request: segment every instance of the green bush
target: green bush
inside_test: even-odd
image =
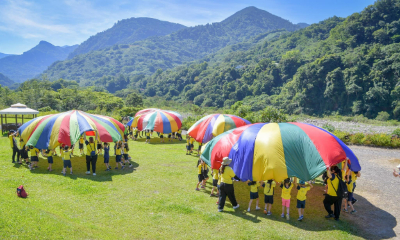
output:
[[[396,128],[392,133],[394,135],[400,136],[400,128]]]
[[[350,142],[353,144],[363,144],[364,140],[364,134],[362,133],[355,133],[357,134],[350,135]]]
[[[350,133],[337,130],[336,129],[333,133],[334,135],[344,142],[349,142],[350,137]]]
[[[385,121],[389,120],[390,115],[388,115],[390,114],[384,111],[380,111],[382,112],[379,112],[377,117],[375,119],[379,121]]]
[[[390,135],[384,134],[369,134],[365,136],[365,142],[367,142],[371,145],[379,146],[384,147],[389,147],[393,144],[391,144],[392,139]]]
[[[329,124],[326,124],[321,127],[328,131],[332,133],[335,132],[335,127],[333,125]]]

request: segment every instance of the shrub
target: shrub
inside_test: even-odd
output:
[[[332,125],[330,124],[326,124],[321,127],[328,131],[332,133],[336,132],[335,131],[335,127]]]
[[[374,119],[381,121],[385,121],[389,120],[390,115],[388,115],[390,114],[384,111],[380,111],[382,112],[379,112],[377,117]]]
[[[333,133],[334,135],[344,142],[349,142],[350,136],[351,135],[347,132],[343,132],[338,130],[335,130]]]
[[[384,134],[369,134],[365,136],[365,141],[367,141],[372,145],[384,147],[390,147],[391,145],[391,141],[392,139],[390,135]]]
[[[396,129],[391,133],[394,135],[400,136],[400,128],[398,128]]]
[[[362,133],[355,133],[357,134],[350,135],[350,142],[353,144],[363,144],[364,140],[364,134]]]

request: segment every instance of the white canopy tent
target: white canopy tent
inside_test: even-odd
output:
[[[37,115],[39,111],[29,108],[25,105],[20,103],[16,103],[18,104],[11,105],[11,107],[0,111],[1,123],[2,134],[4,134],[4,131],[13,130],[17,130],[18,126],[18,115],[21,115],[22,123],[23,124],[24,122],[24,115],[28,115],[28,117],[25,117],[25,119],[32,119],[37,117]],[[10,115],[15,115],[15,124],[13,123],[7,123],[7,114]],[[33,117],[29,118],[29,115],[33,115],[31,116]],[[5,121],[3,123],[3,117]]]

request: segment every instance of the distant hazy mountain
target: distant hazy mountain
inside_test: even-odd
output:
[[[71,58],[79,54],[87,53],[91,51],[103,49],[111,46],[117,44],[124,44],[131,43],[151,37],[156,36],[163,36],[179,30],[186,27],[180,24],[163,21],[151,18],[146,18],[131,18],[122,20],[115,23],[113,27],[108,29],[93,36],[81,44],[70,54],[68,58]]]
[[[221,49],[226,46],[234,44],[248,40],[262,33],[280,29],[285,29],[289,31],[294,31],[301,28],[301,27],[266,11],[253,7],[248,7],[223,20],[222,22],[185,28],[165,36],[154,37],[129,44],[114,45],[110,47],[97,51],[93,51],[82,55],[78,55],[71,59],[62,62],[58,62],[49,67],[45,72],[50,79],[56,79],[61,78],[73,80],[80,80],[82,85],[91,85],[92,81],[107,75],[112,76],[118,76],[122,74],[127,76],[131,76],[141,74],[150,74],[154,72],[158,69],[164,69],[171,68],[180,64],[202,58]]]
[[[8,54],[0,53],[0,59],[8,56],[11,56],[13,54]]]
[[[78,45],[61,47],[55,46],[45,41],[41,41],[38,45],[31,49],[21,55],[13,55],[5,57],[0,59],[0,72],[7,76],[11,79],[17,82],[22,82],[26,80],[34,77],[42,72],[47,69],[47,67],[53,63],[53,62],[66,59],[69,53],[71,53]]]
[[[14,82],[6,76],[1,73],[0,74],[0,85],[3,86],[10,86],[14,84]]]
[[[301,28],[305,28],[311,25],[307,24],[308,23],[297,23],[296,25],[300,27]]]

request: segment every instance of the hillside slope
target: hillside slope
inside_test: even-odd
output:
[[[16,82],[22,82],[34,77],[44,71],[50,65],[54,62],[59,60],[63,60],[67,58],[68,54],[74,50],[78,45],[61,47],[55,46],[45,41],[41,41],[38,45],[31,49],[25,52],[21,55],[14,55],[5,57],[0,59],[0,72],[7,76]]]

